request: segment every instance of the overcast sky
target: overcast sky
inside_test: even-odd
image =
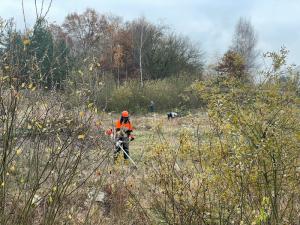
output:
[[[258,48],[263,52],[268,51],[277,50],[284,45],[290,50],[289,61],[291,63],[300,64],[300,0],[75,0],[74,0],[53,0],[52,7],[48,16],[48,20],[52,22],[55,21],[60,24],[68,13],[75,12],[81,13],[87,8],[91,8],[95,9],[100,13],[109,13],[123,17],[126,21],[142,16],[155,23],[163,22],[177,32],[187,36],[195,42],[200,44],[201,48],[205,51],[206,58],[211,59],[216,55],[222,54],[230,45],[235,25],[238,20],[241,16],[249,19],[255,28],[258,35]],[[10,17],[14,17],[19,27],[23,29],[24,25],[22,14],[21,0],[0,0],[0,16],[6,19]],[[24,0],[25,6],[25,12],[28,25],[32,25],[35,18],[34,0]],[[44,0],[46,4],[50,0]],[[37,2],[42,2],[42,0],[37,0]]]

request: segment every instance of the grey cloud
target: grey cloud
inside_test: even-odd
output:
[[[51,22],[55,20],[60,24],[67,14],[74,11],[81,12],[89,7],[94,8],[101,13],[110,13],[118,15],[128,20],[144,15],[151,21],[156,23],[162,20],[165,24],[169,24],[175,31],[188,36],[196,42],[200,42],[208,57],[214,57],[215,52],[224,52],[230,44],[235,24],[240,16],[249,18],[257,31],[259,39],[259,46],[262,51],[267,51],[279,49],[281,45],[285,44],[290,50],[290,61],[295,62],[300,62],[300,45],[298,44],[300,39],[300,16],[299,12],[300,8],[300,0],[294,0],[213,0],[142,0],[53,0],[53,6],[48,17]],[[0,15],[5,18],[14,17],[19,24],[23,25],[21,6],[21,0],[0,0]],[[26,5],[26,10],[27,20],[30,25],[35,21],[34,0],[24,0]]]

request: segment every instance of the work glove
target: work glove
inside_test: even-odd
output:
[[[112,129],[109,129],[105,131],[105,134],[109,136],[112,135],[113,131]]]
[[[136,138],[132,135],[129,135],[129,140],[132,141]]]
[[[116,147],[120,147],[120,146],[122,142],[121,140],[117,140],[116,143]]]

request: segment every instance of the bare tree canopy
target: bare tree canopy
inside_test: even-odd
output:
[[[235,31],[232,42],[231,50],[236,52],[238,53],[244,58],[246,67],[246,71],[250,71],[256,67],[256,60],[258,56],[258,51],[256,50],[257,42],[257,36],[254,28],[250,21],[244,18],[240,18],[236,26]]]

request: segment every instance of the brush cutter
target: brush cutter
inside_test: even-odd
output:
[[[120,148],[124,153],[130,160],[135,167],[137,168],[137,166],[135,162],[133,160],[123,148],[121,144],[124,142],[120,140],[119,139],[116,143],[116,147]]]

